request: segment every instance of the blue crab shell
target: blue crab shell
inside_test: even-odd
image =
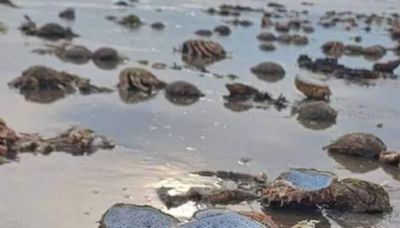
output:
[[[165,228],[176,227],[177,221],[175,218],[149,206],[140,206],[125,204],[116,204],[106,211],[101,220],[100,224],[100,228]]]
[[[216,228],[214,227],[223,228],[232,228],[236,227],[245,228],[265,228],[266,226],[251,218],[232,211],[215,209],[211,209],[197,212],[192,220],[188,222],[179,224],[177,219],[154,208],[149,206],[140,206],[125,204],[117,204],[106,211],[100,222],[100,228]]]
[[[238,213],[230,211],[214,209],[208,209],[210,210],[201,211],[195,214],[194,219],[191,221],[180,225],[179,228],[216,228],[214,227],[223,228],[232,228],[236,227],[245,228],[265,228],[265,226],[257,221],[245,216],[241,215]]]
[[[288,182],[298,189],[305,191],[317,191],[329,187],[336,178],[334,174],[328,172],[324,172],[311,169],[290,169],[289,171],[282,174],[279,178],[279,180],[283,180]]]

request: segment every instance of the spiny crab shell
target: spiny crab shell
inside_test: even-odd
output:
[[[302,92],[305,96],[311,99],[322,100],[329,99],[330,94],[331,96],[331,91],[328,85],[322,81],[315,80],[308,78],[303,77],[299,75],[297,75],[295,79],[295,84],[297,89]]]
[[[197,227],[206,228],[210,227],[227,228],[237,227],[246,228],[262,228],[269,227],[273,228],[277,227],[274,223],[268,216],[256,215],[252,213],[239,213],[232,211],[217,209],[211,209],[197,212],[194,216],[192,220],[181,224],[177,219],[154,208],[149,206],[141,206],[126,204],[116,204],[106,211],[100,222],[100,228],[179,228],[192,228]]]
[[[262,203],[274,207],[290,207],[294,208],[299,207],[314,207],[321,204],[329,204],[334,201],[334,197],[332,193],[332,187],[338,183],[336,175],[332,173],[319,171],[312,169],[292,169],[282,174],[269,186],[262,191]]]
[[[339,181],[335,175],[329,172],[324,172],[311,169],[292,169],[282,174],[269,186],[262,191],[262,200],[263,206],[269,206],[273,208],[315,208],[319,206],[360,213],[377,213],[389,211],[391,210],[389,195],[381,185],[362,180],[351,178],[347,178]]]

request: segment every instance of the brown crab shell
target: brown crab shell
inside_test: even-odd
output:
[[[206,65],[225,58],[226,57],[226,53],[224,49],[221,45],[217,43],[212,41],[198,40],[189,40],[184,42],[182,46],[182,57],[183,61],[189,64],[198,65]]]
[[[230,83],[225,85],[227,90],[229,91],[229,95],[232,96],[251,96],[256,94],[260,92],[255,88],[251,86],[246,85],[241,83]]]
[[[376,136],[368,133],[356,132],[346,134],[340,137],[332,143],[324,148],[328,150],[329,153],[337,153],[359,157],[374,158],[379,158],[379,156],[382,152],[387,150],[386,146],[382,140]]]
[[[358,213],[379,213],[388,211],[392,210],[390,203],[390,198],[388,192],[381,186],[377,184],[363,180],[351,178],[347,178],[340,181],[340,185],[337,186],[334,190],[336,201],[338,208],[346,209],[347,210]]]
[[[334,41],[330,41],[330,42],[325,43],[322,47],[323,52],[327,55],[330,56],[337,58],[343,55],[343,54],[345,50],[345,45],[341,42]]]
[[[326,84],[321,81],[313,80],[302,77],[298,75],[295,79],[295,84],[297,89],[302,92],[305,96],[311,99],[319,100],[323,100],[328,99],[331,94],[331,92],[330,88]]]
[[[153,90],[158,90],[163,88],[167,85],[163,81],[159,80],[155,75],[148,71],[142,68],[124,68],[126,69],[122,70],[119,76],[119,81],[118,88],[121,90],[134,90],[146,92],[150,92]]]

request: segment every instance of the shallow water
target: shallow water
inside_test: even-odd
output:
[[[140,103],[131,104],[123,102],[117,93],[85,96],[73,95],[50,104],[39,104],[26,101],[18,92],[8,88],[7,83],[31,65],[41,64],[90,78],[94,84],[108,86],[116,85],[120,70],[127,66],[141,66],[135,61],[145,59],[152,62],[181,63],[180,55],[171,51],[187,39],[197,37],[192,33],[200,28],[211,29],[223,23],[224,17],[206,15],[200,10],[224,1],[172,0],[148,0],[131,8],[114,7],[109,0],[69,0],[65,1],[28,0],[16,2],[23,8],[13,9],[0,6],[0,20],[8,25],[9,29],[5,35],[0,34],[0,115],[12,128],[22,132],[37,132],[47,136],[73,125],[82,125],[114,139],[119,147],[112,151],[101,151],[86,157],[75,157],[61,153],[54,153],[47,156],[26,154],[20,156],[19,161],[0,166],[0,227],[16,228],[23,227],[96,227],[102,213],[114,203],[123,202],[153,205],[166,210],[157,199],[154,189],[163,184],[183,188],[200,182],[186,173],[203,169],[258,173],[265,170],[271,180],[280,173],[295,167],[313,168],[335,172],[341,177],[355,177],[389,185],[393,212],[383,217],[352,215],[328,220],[333,227],[395,227],[400,221],[400,172],[371,162],[326,154],[322,147],[342,134],[354,131],[362,131],[376,134],[393,150],[400,149],[399,132],[400,103],[397,95],[400,91],[400,81],[391,79],[375,81],[372,86],[364,86],[330,78],[327,82],[333,92],[332,105],[340,112],[336,124],[325,130],[315,130],[304,127],[292,116],[290,107],[280,111],[272,107],[268,109],[253,109],[243,112],[234,112],[224,106],[222,95],[227,93],[224,86],[230,79],[220,79],[207,75],[200,77],[198,72],[150,69],[164,81],[186,80],[195,84],[206,93],[205,98],[190,106],[178,106],[170,103],[161,92],[157,97]],[[228,51],[231,58],[211,65],[208,70],[224,75],[234,73],[240,77],[237,81],[249,84],[278,96],[282,92],[292,104],[304,98],[296,89],[293,82],[296,74],[311,74],[297,68],[297,55],[305,53],[313,57],[322,57],[320,46],[328,40],[341,40],[351,44],[350,36],[363,35],[362,45],[382,44],[386,46],[395,46],[383,29],[374,29],[369,34],[358,28],[347,33],[339,27],[327,30],[318,27],[315,33],[308,35],[311,43],[304,47],[278,45],[276,51],[269,53],[260,51],[255,36],[260,32],[259,23],[261,15],[257,13],[248,13],[242,16],[256,23],[249,28],[236,27],[228,38],[214,35],[211,39],[220,42]],[[85,65],[76,65],[63,62],[53,56],[42,56],[30,52],[50,42],[21,35],[17,28],[23,20],[23,14],[27,14],[39,24],[55,21],[69,26],[81,36],[73,41],[93,49],[103,46],[112,46],[131,59],[126,64],[112,70],[99,69],[91,62]],[[317,1],[314,7],[301,6],[299,1],[285,0],[289,9],[309,9],[309,19],[316,19],[326,10],[353,10],[359,12],[399,12],[398,1],[355,0],[351,1]],[[277,61],[285,67],[286,75],[283,80],[273,83],[260,80],[249,72],[250,67],[267,60]],[[131,31],[104,19],[108,15],[122,16],[130,13],[138,14],[147,24],[161,20],[167,24],[165,31],[155,31],[147,26]],[[76,8],[77,18],[76,22],[67,22],[58,18],[58,12],[69,6]],[[339,60],[347,65],[370,67],[374,63],[359,57],[344,57]],[[197,209],[191,204],[168,212],[181,217],[188,216]],[[296,214],[275,212],[277,218],[289,221],[298,219]],[[245,1],[232,1],[255,6],[265,6],[265,1],[249,0]],[[243,159],[251,159],[247,164],[239,163]],[[390,52],[384,59],[394,59]],[[383,128],[376,128],[377,123],[383,123]],[[163,12],[156,12],[159,7]]]

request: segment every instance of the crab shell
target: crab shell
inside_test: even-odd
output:
[[[186,223],[181,224],[177,227],[182,228],[208,227],[229,228],[235,227],[246,228],[261,228],[270,227],[259,221],[259,219],[254,219],[253,216],[244,215],[233,211],[224,210],[220,209],[207,209],[209,210],[200,211],[195,214],[193,219]]]
[[[212,41],[196,40],[189,40],[184,42],[182,46],[182,60],[188,64],[197,65],[206,65],[225,58],[226,57],[226,53],[224,49],[221,45],[217,43]]]
[[[109,209],[108,209],[102,217],[100,223],[100,228],[129,228],[133,227],[138,228],[157,228],[166,227],[164,228],[176,227],[178,222],[175,218],[160,211],[152,207],[148,206],[141,206],[126,204],[116,204]]]
[[[344,54],[345,49],[345,45],[341,42],[333,41],[332,41],[325,43],[322,47],[323,51],[328,55],[334,57],[339,57]]]
[[[335,196],[333,190],[339,183],[336,176],[332,173],[319,171],[310,169],[292,169],[289,171],[282,174],[269,186],[262,191],[262,202],[264,205],[268,205],[274,208],[312,208],[321,205],[327,205],[335,203]]]
[[[122,70],[119,76],[119,86],[118,84],[119,89],[126,90],[136,90],[144,92],[152,92],[153,90],[157,90],[165,87],[166,84],[160,80],[154,75],[150,72],[142,68],[127,68],[123,70]]]
[[[298,75],[297,75],[295,79],[295,82],[296,88],[309,98],[319,100],[323,100],[328,99],[331,94],[330,88],[324,82],[310,79],[302,77]]]
[[[259,93],[259,91],[255,88],[254,87],[239,83],[231,83],[225,85],[230,94],[228,95],[233,96],[250,96],[255,95]]]
[[[272,21],[268,16],[264,15],[261,20],[261,27],[264,28],[270,27],[273,26],[273,22]]]
[[[210,209],[197,212],[191,220],[185,223],[180,223],[177,219],[150,206],[141,206],[126,204],[116,204],[106,211],[102,217],[100,223],[100,228],[180,228],[209,227],[230,228],[234,227],[249,228],[262,228],[269,227],[273,228],[277,227],[270,217],[261,213],[249,212],[240,213],[221,209]]]
[[[342,136],[332,143],[324,148],[328,150],[328,152],[333,153],[339,153],[354,156],[370,158],[378,158],[382,151],[386,151],[387,147],[382,140],[374,135],[370,134],[357,132],[353,132]]]
[[[334,188],[334,192],[336,200],[336,207],[358,213],[378,213],[390,211],[392,208],[390,204],[390,200],[389,195],[382,186],[377,184],[362,180],[351,178],[347,178],[340,181],[340,185]]]

